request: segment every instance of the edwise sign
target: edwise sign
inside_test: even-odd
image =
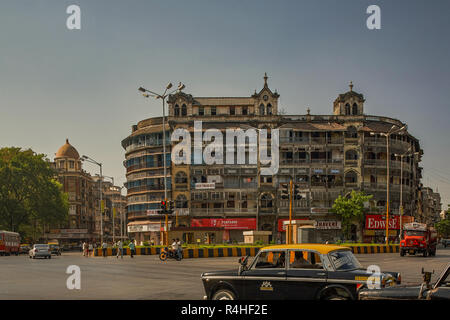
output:
[[[365,223],[366,229],[386,229],[386,223],[385,216],[383,215],[366,215],[366,221]],[[399,229],[399,216],[393,216],[389,218],[389,226],[388,224],[389,229]]]

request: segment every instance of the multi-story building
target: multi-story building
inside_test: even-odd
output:
[[[99,180],[98,176],[92,176],[82,168],[82,162],[78,152],[66,138],[66,143],[60,147],[55,156],[52,166],[56,171],[64,192],[68,194],[69,208],[69,215],[67,223],[57,226],[53,226],[45,236],[49,239],[57,239],[63,242],[99,241],[100,237],[100,205]],[[112,219],[113,207],[117,207],[116,224],[116,235],[120,235],[120,213],[124,210],[126,198],[120,195],[120,188],[109,182],[103,181],[102,189],[103,189],[102,197],[105,201],[104,232],[108,239],[109,234],[112,234]]]
[[[278,103],[279,94],[270,89],[265,75],[263,88],[248,97],[197,97],[181,92],[171,95],[168,100],[169,112],[166,128],[166,140],[169,147],[171,131],[184,128],[193,134],[195,121],[201,121],[201,132],[216,128],[226,137],[225,131],[229,129],[256,130],[266,129],[270,145],[272,129],[279,129],[279,168],[276,175],[261,175],[261,162],[252,163],[248,162],[253,152],[247,144],[245,148],[245,164],[237,164],[235,153],[233,164],[217,164],[207,165],[203,159],[198,160],[194,149],[191,153],[191,164],[171,164],[171,147],[167,148],[168,173],[167,178],[168,198],[175,200],[177,216],[171,218],[172,225],[195,227],[224,227],[226,238],[239,241],[243,239],[242,231],[254,229],[272,231],[274,240],[284,237],[283,222],[289,218],[289,201],[281,198],[281,185],[292,180],[301,190],[302,198],[293,202],[293,219],[314,219],[321,240],[331,240],[340,235],[338,218],[330,210],[335,198],[355,189],[374,195],[371,205],[374,216],[386,213],[387,185],[387,160],[389,158],[390,212],[393,216],[399,213],[401,188],[403,193],[404,215],[414,215],[417,203],[417,190],[421,176],[421,169],[418,165],[422,152],[418,140],[405,130],[389,136],[389,155],[387,155],[387,139],[381,134],[406,125],[397,119],[364,114],[364,96],[354,91],[351,83],[349,92],[339,94],[334,102],[332,115],[312,115],[309,109],[305,115],[280,115]],[[162,118],[145,119],[132,127],[132,134],[121,142],[126,151],[124,164],[127,172],[127,209],[130,231],[139,239],[146,240],[159,237],[161,216],[157,213],[164,194],[162,163]],[[405,154],[409,152],[420,152],[418,157],[403,157],[403,177],[400,176],[402,162],[394,154]],[[353,233],[361,231],[356,224]],[[223,150],[227,149],[223,138]],[[203,139],[203,147],[209,143]]]
[[[428,187],[422,187],[419,196],[421,196],[421,201],[422,207],[420,211],[422,214],[419,221],[430,224],[433,224],[439,221],[442,207],[440,194],[438,192],[434,192],[432,188]]]

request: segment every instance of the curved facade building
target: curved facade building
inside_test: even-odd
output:
[[[194,163],[194,149],[191,164],[170,165],[169,176],[169,198],[176,202],[177,219],[170,222],[179,226],[200,227],[223,227],[228,240],[243,241],[242,231],[254,229],[272,231],[272,239],[284,241],[283,221],[289,218],[289,201],[281,198],[282,185],[292,180],[300,189],[302,199],[294,201],[293,219],[316,220],[317,241],[333,240],[341,235],[339,220],[330,210],[335,199],[340,195],[345,195],[352,190],[362,190],[374,196],[364,228],[357,225],[352,229],[353,236],[371,241],[384,236],[384,228],[371,228],[372,222],[382,220],[386,211],[387,187],[389,179],[389,210],[393,219],[398,219],[401,190],[405,217],[415,216],[418,204],[417,194],[420,187],[421,171],[419,164],[422,153],[418,140],[405,130],[389,135],[389,155],[385,134],[402,128],[405,124],[399,120],[380,116],[367,115],[364,111],[365,96],[354,91],[351,83],[349,91],[338,95],[332,106],[333,115],[315,115],[308,113],[301,115],[280,115],[278,111],[278,93],[270,89],[265,75],[263,88],[248,97],[195,97],[181,92],[169,97],[168,131],[183,128],[191,132],[193,142],[194,121],[201,121],[203,134],[207,129],[219,129],[225,138],[227,129],[267,129],[270,137],[273,129],[279,129],[279,168],[277,174],[270,176],[261,175],[261,163],[205,165]],[[139,228],[143,230],[146,222],[150,227],[162,218],[150,210],[158,209],[163,192],[161,181],[162,163],[156,166],[148,158],[154,158],[161,154],[162,144],[155,136],[162,137],[161,118],[153,118],[139,122],[129,137],[122,141],[126,154],[129,229],[139,225],[134,230],[139,239]],[[393,227],[390,236],[394,239],[399,231]],[[244,153],[247,161],[251,155],[247,145]],[[155,234],[146,236],[160,236],[154,226]],[[387,173],[388,159],[390,168],[388,180]],[[224,137],[223,150],[227,150]]]

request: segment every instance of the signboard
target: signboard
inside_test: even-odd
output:
[[[132,233],[139,232],[159,232],[160,230],[160,224],[158,223],[156,224],[151,224],[133,225],[129,225],[128,228],[128,232]]]
[[[60,229],[60,233],[88,233],[88,230],[86,229]]]
[[[150,209],[145,212],[147,212],[147,216],[154,215],[159,215],[161,211],[160,209]]]
[[[335,229],[341,229],[341,221],[316,221],[315,226],[316,229],[328,230]]]
[[[222,177],[223,176],[217,175],[211,175],[207,176],[207,183],[221,183],[223,182]]]
[[[215,189],[215,183],[213,182],[211,183],[195,183],[195,189],[199,190],[208,189]]]
[[[226,230],[256,230],[256,218],[237,218],[215,219],[209,219],[206,218],[202,219],[191,219],[191,227],[216,227],[223,228]]]
[[[386,220],[384,215],[366,215],[365,228],[368,229],[386,229]],[[399,216],[391,216],[389,219],[389,226],[388,224],[389,229],[399,229],[400,224],[399,221]]]

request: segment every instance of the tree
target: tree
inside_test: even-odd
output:
[[[438,232],[441,236],[445,238],[449,238],[450,236],[450,204],[448,209],[445,215],[445,219],[442,220],[435,224],[435,227]]]
[[[342,227],[344,236],[345,236],[347,240],[350,236],[351,226],[353,222],[362,223],[364,219],[364,204],[370,200],[374,196],[370,195],[366,195],[365,192],[352,190],[350,196],[351,197],[342,196],[340,195],[335,201],[332,207],[332,211],[341,218]]]
[[[59,223],[66,221],[68,216],[68,199],[67,194],[63,193],[61,184],[56,181],[56,173],[51,167],[49,162],[43,154],[37,154],[30,149],[24,150],[14,147],[0,149],[0,227],[12,231],[25,233],[29,233],[30,226]]]

